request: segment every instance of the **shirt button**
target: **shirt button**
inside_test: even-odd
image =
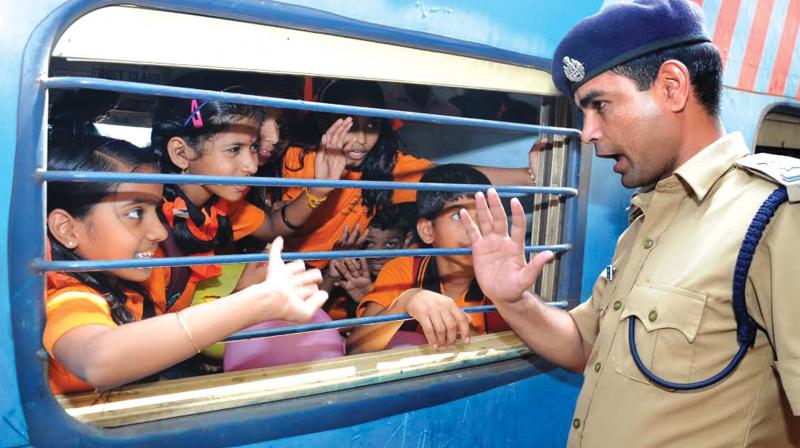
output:
[[[578,429],[579,428],[581,423],[580,424],[580,419],[576,418],[573,421],[572,426],[576,429]]]
[[[622,306],[622,302],[619,300],[618,300],[614,302],[613,307],[614,310],[619,310]]]
[[[650,322],[654,322],[657,319],[658,315],[657,311],[655,310],[651,310],[648,316],[648,318]]]
[[[653,240],[648,238],[643,241],[642,245],[644,249],[649,249],[653,247],[654,243],[654,241]]]
[[[601,368],[601,363],[599,362],[597,362],[594,367],[595,372],[599,372]]]

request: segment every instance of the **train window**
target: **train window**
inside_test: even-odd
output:
[[[568,127],[572,120],[568,100],[557,96],[547,73],[543,70],[377,42],[230,20],[132,7],[108,7],[87,14],[71,25],[56,43],[49,65],[49,77],[80,77],[161,85],[208,70],[230,79],[280,80],[297,88],[297,99],[313,100],[330,79],[366,79],[380,82],[387,109],[527,124]],[[78,420],[104,429],[338,391],[481,365],[531,355],[524,344],[509,331],[479,336],[453,350],[435,351],[425,345],[336,358],[128,386],[101,393],[87,392],[56,397],[68,414]],[[127,140],[146,149],[158,95],[88,89],[70,90],[50,90],[49,133],[102,134]],[[466,121],[455,127],[407,119],[395,128],[411,154],[440,163],[458,161],[477,165],[524,166],[536,135],[488,131]],[[556,245],[578,234],[579,206],[546,193],[527,197],[526,210],[533,210],[529,237],[532,245]],[[549,148],[538,156],[536,177],[541,184],[557,187],[577,185],[581,154],[574,143],[555,135]],[[577,258],[567,254],[545,272],[535,289],[547,300],[560,301],[577,298],[575,285],[566,285],[563,277],[581,278],[576,274]],[[299,127],[294,137],[316,139],[319,135]],[[312,114],[299,110],[292,120],[298,125]],[[192,36],[190,46],[185,39],[164,36]]]
[[[795,157],[800,157],[800,110],[789,106],[779,106],[768,113],[764,118],[758,130],[758,134],[755,152],[758,153],[762,152]]]

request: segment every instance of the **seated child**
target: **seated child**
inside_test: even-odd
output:
[[[334,320],[355,317],[356,308],[365,294],[369,291],[383,266],[391,258],[356,258],[334,260],[330,262],[323,277],[323,283],[321,288],[329,292],[330,299],[324,308]],[[414,235],[411,226],[416,220],[416,204],[411,202],[396,204],[391,204],[378,211],[369,224],[363,238],[363,248],[369,250],[392,250],[408,248],[412,243]],[[355,228],[350,235],[343,234],[342,242],[355,237],[357,233]]]
[[[380,272],[370,292],[362,298],[357,311],[357,316],[367,316],[402,313],[409,313],[417,321],[417,331],[421,330],[430,344],[435,348],[452,346],[459,335],[467,343],[471,335],[509,329],[496,312],[466,315],[460,308],[466,306],[476,306],[492,303],[483,294],[475,280],[471,254],[451,256],[401,257],[388,262]],[[462,192],[418,191],[417,206],[418,211],[417,232],[422,242],[436,248],[465,248],[471,246],[460,220],[459,210],[466,209],[471,215],[475,216],[474,194]],[[380,350],[386,347],[404,323],[392,322],[384,324],[361,326],[354,330],[347,340],[348,352],[352,354]],[[421,183],[447,183],[490,184],[489,179],[477,169],[461,164],[435,166],[422,177]]]
[[[272,245],[268,270],[262,281],[215,301],[179,310],[159,311],[151,292],[142,285],[151,277],[164,274],[164,269],[134,268],[94,272],[47,273],[46,319],[42,343],[50,356],[49,378],[52,391],[57,394],[115,387],[156,374],[191,357],[203,349],[235,332],[267,320],[308,321],[327,299],[327,293],[317,290],[322,275],[316,270],[306,270],[301,261],[284,264],[280,256],[283,243],[279,237]],[[50,253],[53,260],[111,260],[155,257],[158,245],[167,238],[167,232],[156,212],[162,201],[163,185],[155,183],[99,182],[50,182],[47,191],[47,224]],[[74,136],[62,142],[51,142],[48,152],[50,170],[68,171],[157,173],[150,154],[125,141],[95,136]]]

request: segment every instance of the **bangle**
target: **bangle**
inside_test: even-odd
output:
[[[280,210],[280,214],[282,221],[286,227],[293,231],[298,231],[301,227],[302,226],[295,225],[289,222],[289,221],[286,215],[286,209],[288,205],[288,203],[284,203]]]
[[[314,209],[320,206],[327,198],[327,196],[317,196],[313,194],[309,191],[307,187],[303,189],[306,196],[307,203],[310,208]]]
[[[178,321],[196,351],[196,353],[200,353],[201,351],[194,338],[189,327],[182,317],[180,312],[175,313],[175,314]]]

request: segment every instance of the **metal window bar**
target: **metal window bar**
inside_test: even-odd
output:
[[[310,111],[394,119],[504,131],[514,133],[535,135],[536,134],[561,135],[579,137],[581,132],[577,129],[534,125],[422,113],[399,111],[395,110],[353,106],[295,100],[181,87],[156,85],[123,81],[118,81],[86,77],[53,77],[40,79],[43,86],[49,89],[89,89],[148,95],[188,98],[199,98],[210,100],[269,107],[306,110]]]
[[[400,313],[396,314],[382,315],[357,318],[341,319],[336,321],[306,324],[260,330],[243,331],[232,335],[222,340],[222,342],[227,342],[279,336],[317,331],[321,330],[342,328],[398,321],[412,320],[414,318],[406,313]],[[466,313],[479,313],[483,312],[496,311],[496,306],[492,305],[482,305],[460,308]],[[558,301],[556,302],[549,302],[547,305],[558,308],[564,308],[568,305],[568,301]]]
[[[49,89],[72,89],[77,88],[187,98],[199,98],[252,105],[366,116],[478,128],[522,134],[543,134],[569,136],[581,136],[577,129],[532,125],[382,109],[311,102],[224,92],[81,77],[56,77],[41,79],[42,84]],[[357,181],[213,176],[100,172],[57,172],[40,168],[35,175],[38,182],[78,182],[97,181],[151,183],[235,185],[291,187],[313,186],[343,188],[455,191],[482,192],[487,187],[468,184],[447,184],[380,181]],[[70,261],[46,261],[41,258],[33,260],[32,267],[38,271],[79,271],[233,263],[264,262],[269,260],[268,254],[243,254],[243,255],[168,257],[153,259]],[[226,338],[225,342],[363,325],[413,319],[406,313],[380,316],[374,316],[237,333]],[[405,256],[472,254],[471,248],[435,249],[372,250],[304,252],[283,253],[282,258],[286,260],[311,260],[359,257],[374,258]],[[577,196],[577,189],[568,187],[494,186],[498,193],[505,195],[538,194],[572,197]],[[544,251],[565,252],[572,248],[571,244],[525,246],[525,253]],[[461,308],[469,314],[497,310],[494,305]],[[565,307],[567,302],[553,302],[552,306]]]

